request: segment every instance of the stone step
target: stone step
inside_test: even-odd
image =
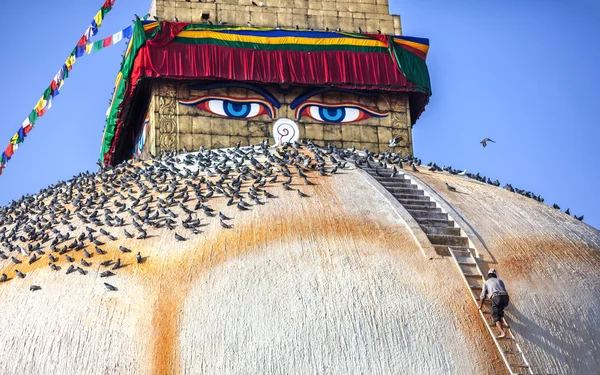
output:
[[[408,210],[420,210],[432,212],[436,212],[441,213],[441,208],[435,207],[425,206],[417,205],[413,205],[403,204],[404,207]]]
[[[427,236],[432,244],[436,245],[455,246],[468,246],[468,238],[459,236],[448,235],[436,234],[428,234]]]
[[[405,194],[393,192],[391,192],[394,197],[398,199],[401,203],[405,201],[406,200],[417,200],[427,202],[431,201],[429,200],[431,199],[427,196],[421,195]]]
[[[454,227],[454,221],[450,220],[444,220],[428,218],[415,218],[416,221],[421,225],[435,226],[442,227]]]
[[[413,188],[417,188],[417,186],[416,185],[412,185],[410,180],[405,179],[387,178],[376,177],[376,179],[383,187],[397,186],[401,187],[406,186]],[[389,180],[391,181],[386,181],[383,179]]]
[[[380,169],[376,171],[374,169],[372,170],[362,168],[364,170],[372,176],[374,177],[385,178],[392,178],[392,173],[393,173],[391,169],[383,170],[385,169]],[[396,177],[404,177],[404,174],[398,172],[393,176]]]
[[[450,254],[448,250],[448,246],[444,245],[433,245],[435,251],[438,255],[443,256],[450,256]]]
[[[426,207],[436,207],[436,203],[434,201],[426,200],[418,200],[402,199],[400,200],[399,200],[401,204],[405,206],[408,205]]]
[[[448,220],[448,214],[444,213],[432,212],[424,210],[408,210],[409,213],[416,219],[433,219],[444,220]]]
[[[415,187],[411,187],[393,186],[389,186],[385,188],[392,193],[408,194],[422,196],[424,195],[424,191],[419,189]]]
[[[441,227],[437,226],[421,225],[421,227],[426,234],[436,234],[445,235],[460,236],[461,232],[460,228],[454,227]]]

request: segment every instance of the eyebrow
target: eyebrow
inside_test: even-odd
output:
[[[255,85],[245,83],[233,82],[214,82],[216,83],[202,84],[196,84],[188,86],[190,89],[199,90],[206,90],[224,88],[237,88],[246,89],[254,92],[262,96],[266,100],[270,102],[274,107],[278,109],[281,107],[281,103],[272,95],[267,91]]]
[[[337,88],[317,88],[315,89],[309,89],[304,92],[294,99],[290,105],[290,109],[295,109],[301,104],[312,97],[316,95],[328,92],[339,92],[348,93],[366,96],[376,96],[380,94],[368,91],[356,90]]]

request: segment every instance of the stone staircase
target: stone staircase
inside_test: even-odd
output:
[[[400,170],[393,176],[394,172],[390,169],[379,167],[374,163],[367,166],[363,165],[362,169],[370,175],[395,197],[417,222],[435,249],[436,253],[442,256],[451,256],[457,266],[476,305],[485,279],[474,255],[477,251],[469,247],[469,238],[461,234],[461,228],[456,225],[429,196],[409,179]],[[479,312],[511,375],[524,374],[533,374],[510,327],[504,318],[503,321],[508,333],[507,337],[503,339],[497,339],[493,330],[494,324],[491,318],[491,302],[486,299],[483,310]]]
[[[469,242],[467,237],[461,235],[461,229],[455,226],[454,221],[449,219],[448,214],[443,212],[431,198],[426,196],[424,191],[420,189],[402,174],[391,177],[392,173],[391,169],[363,167],[362,169],[371,175],[397,199],[418,223],[439,255],[449,256],[448,247],[465,248],[469,248]]]

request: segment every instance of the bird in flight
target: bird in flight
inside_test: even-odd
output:
[[[483,145],[484,149],[487,145],[487,142],[497,143],[491,139],[486,137],[487,138],[485,138],[481,141],[479,142]]]
[[[389,146],[390,148],[394,148],[397,147],[402,139],[401,137],[396,137],[394,138],[389,140]]]

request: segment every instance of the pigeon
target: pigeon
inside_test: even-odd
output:
[[[20,271],[19,270],[15,270],[15,274],[16,273],[18,277],[22,279],[26,277],[27,276]]]
[[[30,291],[36,291],[41,290],[41,287],[37,285],[31,285],[30,287]]]
[[[139,251],[136,255],[136,260],[138,264],[141,263],[142,263],[143,259]]]
[[[178,19],[175,15],[173,19],[175,21],[173,22],[178,22]]]
[[[310,196],[302,192],[298,189],[297,191],[299,196],[302,197],[308,197]]]
[[[114,273],[109,270],[108,270],[106,271],[105,271],[101,273],[100,272],[100,277],[102,278],[109,277],[115,275],[115,273]]]
[[[105,282],[104,284],[106,288],[110,291],[117,291],[118,289],[114,286]]]
[[[75,269],[74,265],[72,263],[67,270],[66,273],[67,274],[68,274],[72,273]]]
[[[396,137],[389,140],[389,147],[392,148],[398,147],[399,144],[402,139],[401,137]]]
[[[176,233],[174,235],[176,240],[181,241],[186,241],[187,239],[183,237]]]
[[[0,283],[5,282],[7,279],[7,275],[3,273],[0,277]]]
[[[580,215],[582,216],[577,217],[579,216],[574,216],[575,219],[581,221],[583,221],[584,217],[584,215]]]
[[[570,215],[570,208],[568,208],[564,213],[568,215]]]
[[[121,261],[119,257],[114,265],[113,264],[112,270],[115,270],[120,268],[121,266]]]
[[[412,167],[412,171],[414,172],[418,172],[418,170],[413,163],[411,166]]]
[[[560,210],[560,206],[558,206],[555,202],[552,207],[555,209],[556,209]]]
[[[232,219],[226,216],[220,212],[219,211],[219,216],[221,220],[230,220]]]
[[[119,246],[119,249],[124,253],[128,253],[132,252],[131,250],[123,246]]]
[[[487,138],[485,138],[481,141],[480,142],[483,146],[484,148],[487,147],[487,142],[497,143],[491,139],[486,137]]]
[[[446,182],[445,184],[448,190],[453,191],[451,192],[455,192],[457,191],[456,188],[450,185]]]
[[[220,223],[221,227],[228,229],[231,229],[232,227],[232,226],[227,224],[224,222],[222,221],[224,220],[220,220]]]

